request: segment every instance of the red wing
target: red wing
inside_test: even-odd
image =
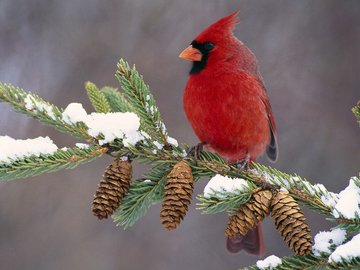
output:
[[[268,118],[271,136],[270,142],[268,146],[267,145],[266,153],[270,161],[274,162],[277,160],[278,156],[278,152],[277,133],[276,126],[274,118],[272,111],[271,105],[268,98],[265,87],[264,88],[264,94],[262,98],[262,100],[265,106]]]

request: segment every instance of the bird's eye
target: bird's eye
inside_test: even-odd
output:
[[[209,51],[213,49],[215,45],[211,42],[206,42],[204,45],[204,49],[207,51]]]

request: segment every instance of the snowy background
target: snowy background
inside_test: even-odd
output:
[[[322,1],[229,1],[183,0],[173,1],[159,0],[149,1],[141,0],[107,1],[93,0],[59,1],[23,0],[0,0],[0,81],[23,87],[62,107],[72,102],[83,102],[87,111],[91,111],[83,85],[88,79],[99,85],[117,85],[114,75],[117,60],[120,56],[135,64],[150,85],[171,136],[191,145],[196,143],[196,139],[182,112],[182,96],[190,64],[177,58],[178,55],[204,27],[237,9],[241,9],[240,24],[234,33],[255,52],[269,93],[279,131],[280,158],[274,167],[287,172],[295,172],[311,181],[324,184],[329,190],[338,192],[347,186],[349,177],[359,174],[360,162],[359,129],[350,109],[360,97],[360,4],[358,0],[338,1],[334,0]],[[26,180],[0,183],[0,269],[143,269],[236,269],[256,262],[257,258],[243,254],[232,256],[225,251],[224,230],[227,222],[225,214],[206,216],[195,210],[195,202],[178,230],[172,232],[164,231],[159,220],[159,206],[155,206],[138,224],[124,232],[110,220],[99,222],[91,213],[91,200],[104,169],[111,159],[106,157],[71,171],[63,171]],[[49,135],[60,148],[79,142],[12,111],[6,105],[0,104],[0,134],[23,139]],[[272,220],[266,219],[264,226],[267,251],[266,256],[273,254],[280,256],[291,254],[276,231]],[[330,225],[316,214],[306,211],[313,233],[329,229]],[[197,185],[197,192],[201,192],[206,184],[206,179]],[[136,167],[136,175],[144,168]]]

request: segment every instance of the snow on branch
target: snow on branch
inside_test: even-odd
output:
[[[22,89],[14,86],[10,84],[6,84],[0,83],[0,102],[4,102],[9,104],[15,111],[22,113],[35,119],[39,121],[44,124],[51,126],[58,130],[62,132],[67,133],[77,138],[86,140],[90,141],[93,139],[86,133],[86,127],[80,124],[76,125],[70,125],[63,121],[62,116],[62,112],[63,110],[52,104],[42,99],[36,95],[31,93],[26,92]]]
[[[244,269],[251,270],[284,270],[321,269],[358,269],[360,261],[360,233],[349,239],[346,238],[346,231],[339,229],[335,229],[328,232],[319,232],[315,237],[315,243],[313,247],[313,253],[306,256],[296,256],[284,257],[281,259],[273,255],[270,256],[263,260],[259,260],[255,265]]]
[[[92,146],[84,147],[84,145],[80,145],[80,147],[66,148],[58,149],[56,145],[48,138],[44,138],[40,137],[35,139],[22,140],[18,140],[8,137],[0,137],[0,149],[2,149],[0,160],[0,180],[10,180],[24,178],[57,171],[63,169],[72,169],[79,165],[93,160],[101,156],[109,150],[107,148],[98,146]]]
[[[121,140],[125,147],[130,145],[134,145],[138,142],[148,137],[146,133],[140,131],[140,120],[138,116],[131,112],[123,112],[95,113],[87,114],[81,103],[70,103],[62,113],[64,121],[69,124],[76,124],[81,122],[84,123],[87,128],[87,133],[94,138],[99,138],[98,142],[101,145],[112,142],[116,139]]]
[[[270,269],[274,269],[280,265],[282,264],[282,260],[278,257],[274,255],[270,255],[272,256],[269,256],[263,260],[259,260],[256,264],[257,267],[262,270]]]
[[[0,150],[1,148],[0,157],[0,165],[8,165],[14,162],[23,160],[29,157],[33,156],[38,157],[42,156],[50,155],[57,151],[58,148],[49,137],[40,137],[33,139],[17,140],[8,136],[0,136]]]

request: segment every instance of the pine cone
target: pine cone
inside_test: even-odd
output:
[[[311,252],[312,240],[309,227],[305,220],[305,216],[301,211],[297,202],[291,197],[287,191],[279,191],[274,197],[271,203],[271,216],[274,218],[277,229],[281,234],[283,238],[288,245],[296,254],[301,255],[306,255]]]
[[[193,192],[193,177],[190,166],[183,161],[181,161],[175,165],[167,177],[167,182],[165,186],[165,192],[164,199],[161,210],[160,215],[161,221],[163,225],[167,230],[171,230],[175,229],[180,222],[184,217],[191,201],[191,196]]]
[[[228,226],[225,231],[226,236],[229,237],[242,236],[246,235],[248,231],[256,227],[259,222],[269,215],[270,211],[270,207],[272,196],[272,192],[268,190],[260,190],[252,195],[252,196],[246,203],[241,205],[237,213],[229,218]]]
[[[127,160],[123,160],[117,157],[106,169],[103,178],[98,186],[96,193],[94,196],[92,210],[95,216],[97,216],[99,220],[110,217],[119,206],[125,194],[128,192],[132,175],[132,164]]]

